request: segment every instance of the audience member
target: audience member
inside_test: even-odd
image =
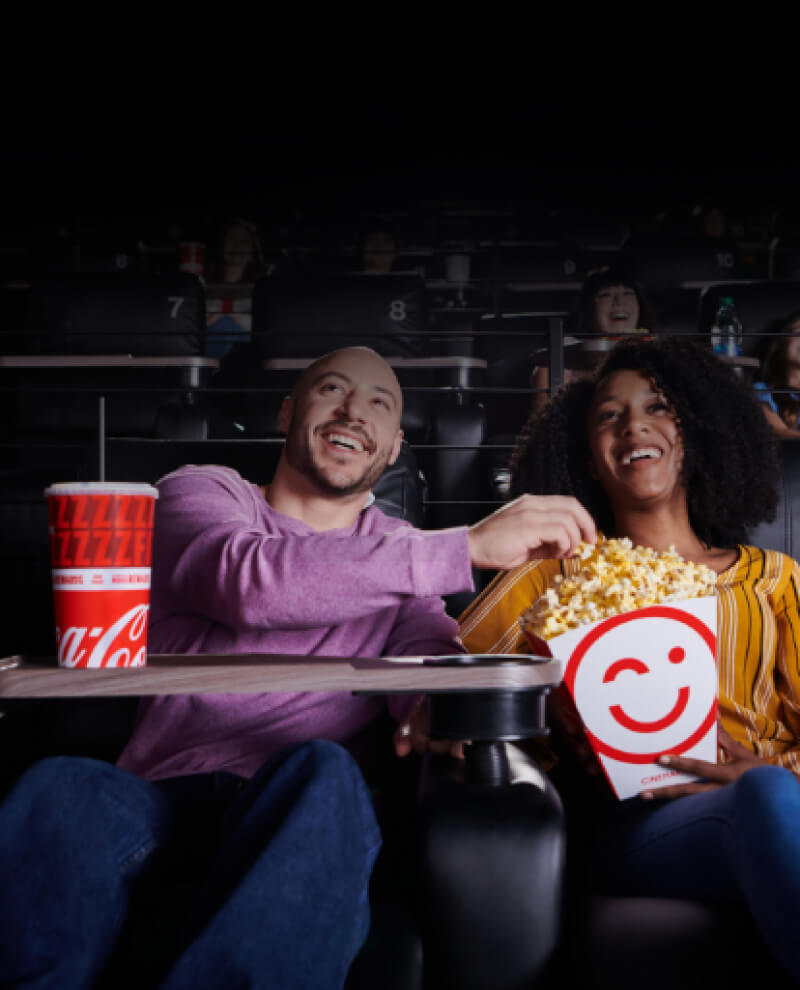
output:
[[[217,249],[211,260],[208,282],[228,284],[251,283],[266,273],[264,255],[259,234],[255,224],[243,218],[232,218],[224,223],[219,233]]]
[[[568,332],[579,337],[582,342],[572,346],[578,349],[600,353],[621,335],[654,329],[654,316],[643,286],[625,268],[610,266],[592,273],[584,280],[575,310],[567,324]],[[549,387],[549,375],[547,367],[539,366],[533,369],[533,388],[545,390]],[[546,391],[540,391],[534,398],[533,407],[534,411],[545,406],[549,398]],[[581,371],[568,368],[565,372],[565,382],[573,380]],[[591,355],[582,363],[592,365]]]
[[[385,274],[392,271],[397,252],[397,244],[394,226],[390,223],[378,217],[372,217],[365,226],[361,241],[361,254],[363,271],[368,273]]]
[[[730,226],[726,210],[718,200],[711,199],[700,202],[696,205],[692,213],[693,223],[694,228],[701,237],[713,240],[730,240]]]
[[[341,987],[368,925],[367,883],[381,837],[359,768],[341,745],[377,718],[382,701],[347,693],[293,694],[164,696],[143,701],[135,730],[117,765],[66,757],[43,760],[21,777],[0,808],[1,983],[15,988],[52,986],[64,990],[93,986],[104,971],[132,903],[179,863],[203,886],[161,985],[165,988],[293,987]],[[280,412],[286,443],[271,483],[259,488],[224,466],[185,466],[160,481],[154,547],[150,649],[157,652],[319,654],[329,656],[417,655],[462,652],[457,624],[446,615],[440,595],[472,588],[472,567],[515,567],[533,555],[560,557],[572,554],[580,541],[596,539],[592,520],[574,499],[526,497],[471,527],[423,533],[371,506],[370,487],[400,452],[402,393],[391,368],[370,349],[352,348],[330,354],[308,367]],[[394,696],[389,705],[402,722],[394,737],[398,756],[429,747],[425,705]]]
[[[220,230],[216,253],[211,258],[208,270],[207,307],[207,356],[222,359],[226,358],[236,346],[246,346],[250,340],[252,328],[252,282],[268,274],[271,267],[266,264],[260,238],[255,224],[241,218],[232,218],[225,222]]]
[[[779,321],[775,328],[775,334],[768,347],[762,361],[760,379],[754,386],[766,418],[776,434],[783,436],[799,437],[800,430],[800,311],[796,311]]]
[[[612,339],[621,334],[654,329],[654,316],[643,285],[625,268],[610,266],[592,273],[584,280],[575,312],[570,322],[570,331],[580,335],[607,337]]]
[[[568,820],[583,830],[581,838],[589,846],[588,881],[595,890],[635,896],[743,899],[767,944],[794,979],[800,978],[794,919],[800,907],[800,627],[800,566],[784,554],[746,545],[746,530],[774,514],[778,478],[774,440],[751,392],[714,354],[687,341],[634,339],[618,343],[594,376],[568,385],[522,434],[512,462],[512,492],[569,493],[586,505],[602,532],[662,551],[673,545],[685,559],[703,563],[718,573],[719,764],[672,755],[659,760],[665,767],[699,776],[698,782],[668,786],[619,803],[603,781],[577,773],[555,775],[567,802]],[[576,573],[579,561],[539,561],[499,576],[461,618],[463,641],[472,652],[512,652],[525,645],[517,617],[550,586],[557,575]],[[575,715],[566,722],[568,734],[585,752],[588,744]]]

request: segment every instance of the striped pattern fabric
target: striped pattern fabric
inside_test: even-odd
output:
[[[796,561],[778,552],[740,545],[738,559],[717,578],[718,606],[717,659],[719,672],[719,707],[722,724],[729,734],[767,762],[785,766],[800,775],[800,568]],[[556,574],[571,574],[578,570],[579,561],[533,561],[509,572],[500,574],[460,617],[461,637],[471,653],[505,653],[526,652],[527,644],[517,622],[519,615],[544,592]]]

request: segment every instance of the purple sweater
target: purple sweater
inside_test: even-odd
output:
[[[338,656],[420,655],[462,652],[457,623],[446,615],[440,595],[473,588],[465,528],[431,532],[417,530],[373,507],[365,508],[352,528],[320,532],[271,508],[258,488],[230,469],[218,466],[186,466],[160,480],[155,524],[149,650],[161,653],[281,653]],[[220,770],[251,776],[271,753],[289,743],[318,737],[341,742],[377,716],[383,700],[340,693],[307,693],[168,696],[142,700],[134,733],[118,764],[149,779]],[[408,699],[398,695],[390,705],[399,718],[408,710]]]

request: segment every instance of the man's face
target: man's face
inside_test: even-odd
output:
[[[300,381],[293,397],[284,401],[278,425],[287,435],[284,455],[289,465],[325,495],[345,496],[370,490],[388,465],[398,458],[402,437],[400,425],[402,410],[402,394],[394,373],[378,355],[366,349],[352,348],[336,352],[310,368]]]

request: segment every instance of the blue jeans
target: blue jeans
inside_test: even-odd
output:
[[[800,978],[800,954],[797,949],[797,920],[800,915],[800,782],[791,771],[776,767],[760,767],[746,772],[737,781],[721,788],[675,800],[629,801],[619,804],[606,819],[598,838],[592,870],[593,885],[608,892],[633,896],[686,897],[696,899],[744,898],[764,939],[784,968],[796,978]]]
[[[29,769],[0,806],[0,987],[64,990],[95,987],[108,963],[138,892],[165,869],[174,870],[176,857],[203,871],[191,914],[161,986],[164,990],[236,990],[250,988],[326,990],[343,986],[350,965],[366,936],[369,920],[368,881],[381,841],[370,798],[358,767],[347,752],[331,742],[311,742],[278,752],[249,782],[228,774],[199,775],[152,783],[104,762],[68,757],[49,758]]]

